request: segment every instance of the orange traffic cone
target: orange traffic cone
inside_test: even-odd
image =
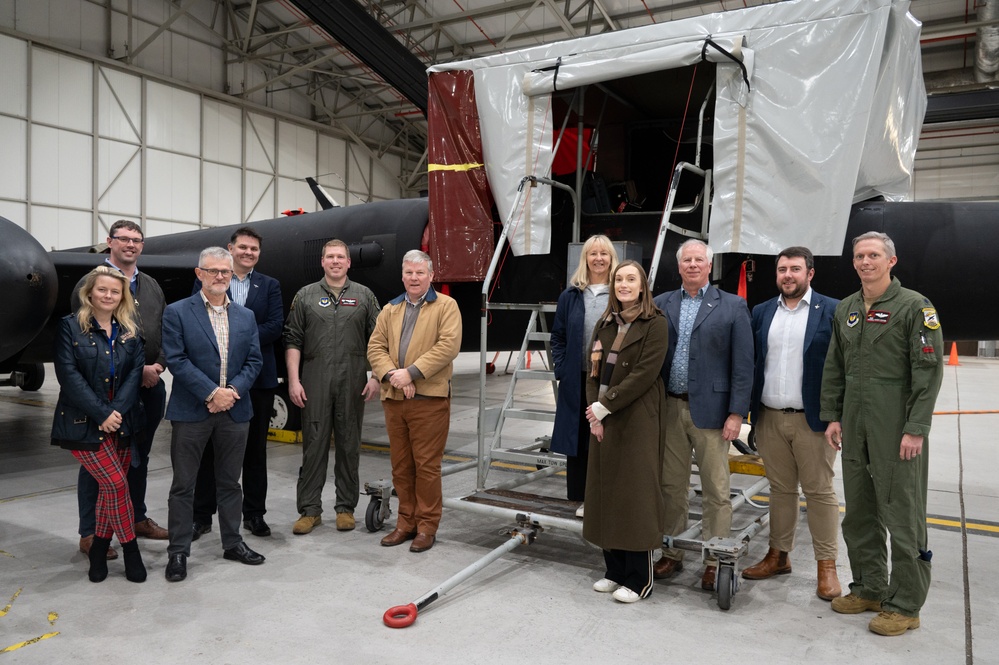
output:
[[[957,351],[956,342],[952,342],[952,345],[947,366],[959,366],[960,364],[958,359],[958,355]]]

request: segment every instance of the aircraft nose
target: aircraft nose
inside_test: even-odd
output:
[[[25,230],[5,218],[0,217],[0,237],[4,238],[0,252],[0,293],[4,295],[5,308],[4,316],[0,318],[0,362],[12,357],[24,348],[42,329],[54,309],[58,292],[58,279],[54,265],[43,246]]]

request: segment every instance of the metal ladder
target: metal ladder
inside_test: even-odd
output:
[[[512,419],[554,423],[555,408],[541,408],[536,405],[524,407],[518,403],[516,387],[523,380],[550,382],[553,396],[557,399],[558,385],[554,375],[550,344],[550,334],[545,314],[554,312],[556,306],[552,304],[517,304],[489,303],[488,308],[492,310],[499,309],[529,311],[530,315],[524,337],[504,400],[500,406],[486,408],[484,412],[484,432],[492,432],[488,455],[491,460],[496,460],[535,465],[539,467],[552,466],[564,468],[565,464],[564,456],[547,452],[551,437],[550,433],[537,437],[533,443],[514,448],[504,448],[502,444],[502,432],[507,419]],[[546,360],[546,369],[528,369],[526,363],[530,342],[544,342],[544,356]]]

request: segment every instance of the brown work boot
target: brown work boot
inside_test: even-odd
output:
[[[830,601],[841,596],[842,592],[841,586],[838,579],[835,560],[819,560],[817,563],[817,585],[816,594],[821,599]]]
[[[831,608],[838,613],[847,614],[858,614],[866,611],[881,612],[882,610],[881,602],[876,600],[871,600],[860,597],[851,592],[847,595],[832,599]]]
[[[80,538],[79,547],[79,551],[89,557],[89,553],[94,539],[94,535],[85,536]],[[106,558],[108,560],[114,560],[118,558],[118,553],[113,547],[109,546],[107,551]]]
[[[713,591],[716,585],[717,565],[707,565],[702,576],[701,583],[701,588],[704,590]]]
[[[762,560],[756,564],[747,568],[742,571],[742,577],[751,580],[758,580],[767,579],[776,575],[791,574],[792,568],[788,556],[788,552],[778,550],[770,546],[768,552]]]
[[[920,627],[920,619],[917,617],[911,617],[895,612],[882,611],[874,618],[869,622],[869,630],[874,633],[886,636],[898,636],[903,634],[910,630],[916,629]]]

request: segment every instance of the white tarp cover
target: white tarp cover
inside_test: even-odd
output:
[[[852,202],[878,195],[901,201],[909,192],[915,147],[926,106],[918,43],[920,25],[908,12],[909,0],[796,0],[596,35],[430,68],[430,72],[463,69],[473,70],[487,176],[502,219],[512,219],[511,246],[516,255],[550,252],[550,190],[545,186],[530,190],[525,208],[512,215],[517,186],[524,175],[547,175],[552,158],[553,128],[549,99],[554,72],[536,72],[562,60],[564,67],[554,83],[558,89],[647,72],[654,57],[660,69],[676,68],[698,60],[706,36],[728,50],[741,43],[741,58],[752,76],[748,92],[739,66],[708,48],[710,59],[717,62],[714,129],[714,190],[710,223],[710,243],[714,251],[773,254],[790,245],[807,245],[817,254],[840,255]],[[669,177],[670,157],[663,155],[663,178]]]

